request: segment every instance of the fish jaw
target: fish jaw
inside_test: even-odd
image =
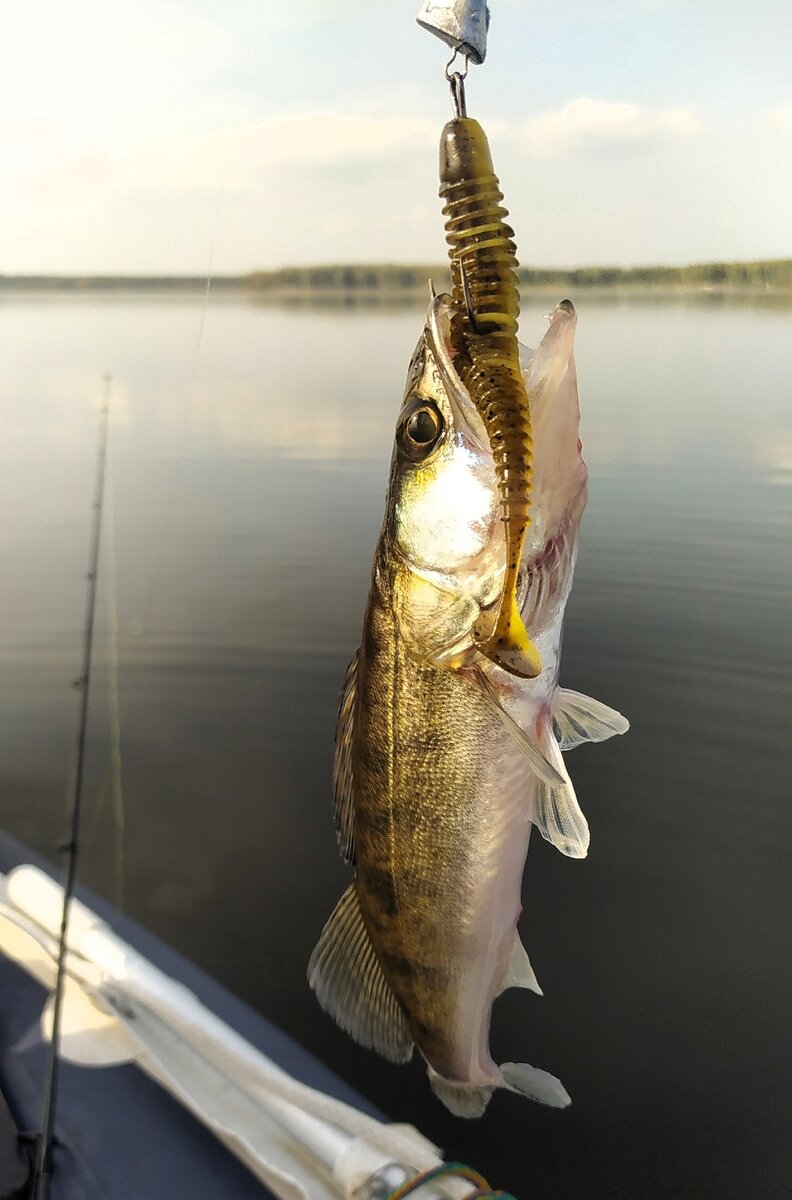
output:
[[[550,314],[548,329],[535,353],[524,349],[521,361],[527,390],[531,398],[534,432],[534,473],[533,520],[527,533],[522,565],[529,566],[556,539],[563,537],[574,543],[586,501],[588,472],[583,456],[580,435],[580,414],[574,349],[577,315],[571,301],[564,300]]]
[[[450,296],[435,296],[408,374],[403,411],[418,396],[427,398],[440,411],[446,428],[442,443],[423,464],[404,461],[395,445],[383,534],[404,569],[396,600],[401,634],[416,660],[439,667],[459,667],[477,659],[494,634],[501,605],[507,545],[494,460],[482,420],[455,368],[451,324],[456,310]],[[564,605],[571,585],[578,526],[585,505],[587,472],[579,438],[579,410],[573,348],[577,317],[571,302],[564,301],[551,313],[549,327],[536,353],[522,349],[523,373],[534,411],[534,516],[525,538],[513,625],[528,636],[514,642],[524,650],[519,662],[502,661],[503,656],[490,655],[503,670],[529,679],[544,671],[536,637]]]
[[[411,362],[402,409],[403,414],[420,399],[428,402],[441,414],[444,430],[442,441],[424,462],[412,462],[400,452],[398,428],[392,461],[382,544],[387,547],[387,556],[400,567],[394,599],[402,639],[417,661],[440,667],[458,666],[474,648],[473,630],[480,614],[495,602],[500,593],[505,566],[505,534],[501,517],[494,463],[482,422],[453,368],[450,355],[449,326],[451,311],[449,296],[439,296],[432,302],[427,323]]]

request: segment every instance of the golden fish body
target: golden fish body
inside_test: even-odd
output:
[[[573,571],[577,530],[586,495],[586,470],[579,452],[577,395],[572,352],[575,317],[571,304],[558,306],[544,341],[526,368],[535,403],[537,505],[521,563],[520,608],[543,662],[536,678],[520,679],[480,652],[475,630],[501,600],[504,572],[504,531],[496,464],[482,418],[455,368],[453,327],[459,308],[443,295],[431,305],[426,329],[411,364],[395,442],[385,517],[376,552],[360,650],[350,666],[340,708],[336,742],[335,799],[341,851],[356,875],[326,926],[312,957],[308,977],[321,1003],[354,1038],[395,1060],[408,1059],[417,1045],[427,1063],[433,1088],[452,1111],[470,1117],[482,1112],[494,1087],[504,1086],[555,1106],[569,1103],[559,1080],[526,1064],[494,1064],[488,1046],[492,1001],[505,986],[539,987],[517,933],[522,873],[532,824],[567,855],[584,856],[588,835],[559,747],[624,731],[623,717],[583,696],[571,702],[557,687],[562,618]]]
[[[410,1036],[439,1076],[491,1089],[495,1069],[488,1052],[489,1011],[494,995],[491,987],[503,979],[512,949],[519,910],[520,883],[531,823],[524,802],[529,770],[514,751],[488,698],[470,671],[441,669],[416,662],[399,633],[396,614],[403,593],[412,587],[405,569],[386,554],[378,559],[357,670],[358,709],[354,742],[356,884],[365,926],[370,933],[384,976],[406,1015]],[[504,782],[514,775],[510,799],[504,802]]]

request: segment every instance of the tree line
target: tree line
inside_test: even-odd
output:
[[[704,263],[677,267],[649,266],[630,268],[599,266],[565,269],[523,267],[518,270],[522,286],[567,285],[581,287],[622,285],[704,287],[755,287],[792,288],[792,259],[747,262]],[[447,266],[385,264],[367,265],[339,265],[295,267],[255,272],[245,278],[249,287],[261,290],[357,291],[364,290],[401,291],[425,289],[430,277],[439,289],[448,287],[450,278]]]
[[[746,262],[716,262],[674,267],[652,266],[625,268],[594,266],[569,269],[522,267],[518,270],[522,287],[611,287],[615,286],[738,289],[792,290],[792,258]],[[427,280],[432,279],[438,291],[449,288],[450,278],[448,265],[406,264],[339,264],[282,268],[235,276],[214,276],[211,281],[212,290],[246,289],[261,293],[376,293],[392,294],[427,291]],[[30,275],[0,275],[0,289],[87,291],[102,290],[197,290],[206,288],[206,276],[166,275],[86,275],[82,276]]]

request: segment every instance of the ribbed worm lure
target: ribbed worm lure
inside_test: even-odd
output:
[[[452,330],[456,353],[455,365],[485,425],[494,459],[506,534],[506,566],[502,594],[493,629],[490,615],[485,613],[473,632],[477,647],[489,658],[514,675],[531,678],[541,673],[541,656],[524,628],[517,597],[522,548],[530,518],[533,449],[530,402],[521,373],[517,337],[519,302],[516,250],[513,231],[504,219],[507,215],[487,140],[481,125],[465,114],[463,76],[457,72],[449,76],[457,114],[443,129],[440,147],[440,189],[452,274],[453,296],[459,311]]]

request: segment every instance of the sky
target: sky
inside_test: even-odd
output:
[[[417,0],[25,0],[0,0],[0,273],[227,273],[322,262],[440,262],[445,255],[437,176],[439,131],[452,112],[443,73],[447,47],[415,24]],[[492,0],[487,60],[468,74],[468,112],[484,124],[517,237],[520,260],[527,265],[653,264],[792,256],[792,27],[786,0],[583,0]]]

